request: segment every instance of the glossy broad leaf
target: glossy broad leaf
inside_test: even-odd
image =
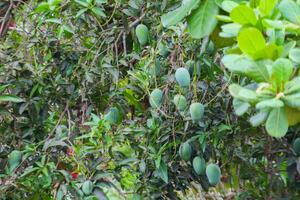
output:
[[[161,21],[164,27],[168,27],[176,24],[184,19],[193,9],[197,8],[198,4],[201,1],[199,0],[185,0],[180,7],[163,15],[161,18]]]
[[[230,16],[233,21],[242,25],[248,24],[255,25],[257,21],[257,19],[254,10],[249,7],[245,5],[238,5],[240,6],[236,6],[230,13]]]
[[[270,113],[267,120],[266,125],[266,129],[269,135],[278,138],[284,137],[288,130],[288,121],[285,109],[282,107],[280,108],[273,108]]]
[[[260,12],[265,16],[271,15],[270,14],[272,10],[273,10],[277,3],[277,0],[260,0],[259,7],[258,7]]]
[[[235,113],[237,116],[241,116],[247,112],[250,107],[250,104],[248,102],[244,102],[240,100],[236,99],[233,100],[233,105]]]
[[[238,39],[238,44],[241,50],[246,54],[252,57],[259,51],[263,50],[266,46],[266,42],[262,34],[258,29],[250,27],[251,28],[246,28],[241,31],[238,36],[237,41]]]
[[[188,30],[192,37],[196,39],[200,39],[210,34],[214,29],[217,23],[216,15],[218,14],[218,7],[215,1],[209,0],[203,0],[198,8],[192,12],[192,14],[188,17],[187,21],[188,25]]]
[[[273,87],[277,89],[277,91],[282,91],[284,90],[284,86],[289,80],[293,72],[293,67],[292,63],[287,59],[281,58],[275,61],[272,66],[272,71],[271,78]]]
[[[268,116],[269,112],[266,110],[262,110],[260,111],[251,117],[249,121],[250,121],[250,122],[253,127],[257,127],[265,122]]]
[[[300,5],[295,2],[296,1],[290,0],[282,0],[280,4],[279,5],[279,9],[281,13],[285,18],[293,23],[298,24],[300,24]]]

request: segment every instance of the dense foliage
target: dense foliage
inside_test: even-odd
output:
[[[135,0],[39,0],[0,2],[1,25],[0,62],[0,181],[1,199],[192,199],[298,199],[300,183],[300,142],[299,135],[300,109],[300,39],[300,0],[155,0],[151,1]]]

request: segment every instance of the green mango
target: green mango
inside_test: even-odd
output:
[[[175,78],[178,83],[181,87],[188,87],[190,83],[190,79],[191,81],[190,75],[188,70],[184,68],[178,68],[175,73]]]
[[[149,31],[148,27],[143,24],[139,24],[136,28],[136,30],[135,30],[137,38],[140,44],[143,46],[147,44],[149,40]]]
[[[120,116],[120,112],[117,107],[112,107],[108,113],[104,116],[104,119],[110,123],[111,124],[115,124],[119,122]]]
[[[150,105],[154,108],[158,108],[160,107],[162,102],[163,92],[159,89],[155,89],[151,92],[150,96],[150,100],[149,101]]]
[[[217,185],[220,181],[221,175],[221,171],[218,165],[212,163],[210,164],[206,167],[206,175],[210,184],[213,185]]]
[[[204,112],[204,106],[200,103],[192,103],[190,107],[190,114],[193,121],[196,122],[200,121],[202,119]]]
[[[187,106],[187,102],[185,97],[182,95],[177,94],[176,96],[175,94],[173,101],[176,107],[179,111],[184,111]]]
[[[293,143],[293,149],[296,154],[296,155],[300,155],[300,138],[297,138]]]
[[[186,161],[190,160],[192,152],[192,149],[189,143],[187,142],[186,142],[182,144],[181,145],[179,149],[179,154],[182,159]]]
[[[93,187],[93,183],[89,180],[88,180],[84,182],[82,186],[82,190],[85,195],[90,195],[92,193]]]
[[[193,168],[195,172],[199,175],[203,175],[205,174],[206,164],[204,159],[198,156],[194,158],[193,161]]]
[[[164,56],[162,57],[167,57],[170,52],[168,47],[167,46],[167,45],[162,42],[161,41],[158,45],[158,51],[159,55]]]
[[[15,169],[16,169],[19,164],[21,163],[22,159],[22,152],[18,150],[16,150],[12,151],[8,156],[8,159],[9,169],[11,172]]]

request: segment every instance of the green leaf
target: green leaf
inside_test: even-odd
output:
[[[1,95],[0,98],[0,103],[3,102],[11,102],[18,103],[23,102],[25,101],[21,98],[13,95]]]
[[[162,180],[166,183],[168,183],[168,170],[167,165],[163,162],[161,162],[158,170],[158,174]]]
[[[245,5],[238,5],[240,6],[236,6],[230,13],[230,16],[233,21],[242,25],[251,24],[251,25],[255,25],[257,23],[257,19],[254,10],[249,7]]]
[[[288,121],[286,113],[284,107],[280,107],[282,108],[276,108],[272,109],[268,117],[266,124],[266,129],[269,135],[270,135],[277,138],[284,137],[288,130]]]
[[[161,17],[161,21],[164,27],[167,27],[175,25],[179,22],[183,20],[193,9],[197,8],[198,4],[199,4],[200,0],[185,0],[180,7],[172,11],[165,14]]]
[[[250,122],[253,127],[257,127],[265,122],[268,116],[269,112],[264,110],[261,110],[261,111],[252,116],[249,121],[250,121]]]
[[[247,112],[250,107],[250,104],[248,102],[244,102],[237,99],[234,99],[233,101],[233,105],[235,113],[237,116],[241,116]]]
[[[282,54],[281,52],[281,57],[284,58],[288,56],[291,49],[293,49],[296,45],[296,41],[291,41],[289,42],[285,44],[284,43]]]
[[[286,84],[289,80],[293,72],[293,66],[291,62],[288,59],[280,58],[273,63],[272,67],[272,71],[271,78],[273,87],[277,89],[278,91],[282,91],[284,90],[285,82]]]
[[[266,99],[268,100],[264,100],[256,104],[256,108],[258,109],[271,108],[276,108],[283,107],[284,105],[284,104],[281,100],[277,99]]]
[[[300,5],[295,2],[296,1],[288,0],[283,0],[279,5],[279,9],[284,18],[285,18],[293,23],[298,24],[300,24]]]
[[[270,78],[270,76],[267,68],[266,63],[265,61],[258,61],[256,62],[252,61],[252,63],[249,67],[246,72],[246,75],[251,78],[257,82],[268,82]]]
[[[292,81],[287,82],[285,86],[284,93],[285,95],[289,95],[291,94],[300,92],[300,77],[297,77],[291,80]]]
[[[53,23],[60,24],[62,23],[60,19],[54,18],[49,18],[51,19],[46,19],[45,22],[49,22]]]
[[[300,48],[294,48],[293,50],[292,48],[289,54],[289,58],[294,62],[298,64],[300,64]]]
[[[289,125],[292,126],[298,124],[300,121],[300,111],[299,109],[291,108],[287,106],[285,106],[285,112],[286,110]]]
[[[101,18],[101,17],[105,18],[106,16],[106,14],[104,13],[102,8],[97,7],[93,7],[92,10],[92,11],[97,17]]]
[[[49,4],[47,2],[43,2],[39,4],[36,8],[34,12],[36,13],[48,11],[50,10]]]
[[[246,73],[246,72],[253,64],[253,62],[246,57],[244,56],[233,54],[228,54],[230,55],[226,55],[222,58],[222,62],[226,68],[232,72],[241,74]]]
[[[283,99],[286,105],[287,105],[292,108],[300,108],[300,93],[295,93],[297,94],[294,94],[283,97]]]
[[[239,100],[248,102],[252,103],[256,101],[257,101],[257,96],[256,92],[247,88],[241,86],[237,84],[231,84],[229,87],[229,91],[231,95],[235,98],[239,99]]]
[[[276,45],[272,43],[273,44],[268,44],[265,48],[260,51],[256,52],[253,56],[253,58],[257,60],[258,59],[269,59],[274,60],[278,58],[280,56],[282,48],[277,47],[277,45]]]
[[[84,7],[88,7],[89,5],[89,3],[85,1],[81,0],[75,0],[75,2]]]
[[[260,0],[259,6],[258,8],[262,15],[263,14],[265,16],[269,16],[272,10],[273,10],[277,3],[277,0]]]
[[[237,41],[238,39],[238,44],[241,50],[246,54],[252,57],[254,57],[257,52],[263,50],[266,46],[266,42],[262,34],[258,29],[250,27],[251,28],[246,28],[241,31],[238,36]]]
[[[247,57],[240,55],[228,54],[230,55],[226,55],[222,58],[222,62],[226,68],[230,70],[232,72],[240,74],[243,74],[253,79],[258,82],[268,82],[269,80],[269,73],[265,64],[263,61],[255,62]]]
[[[188,30],[192,37],[196,39],[200,39],[208,35],[213,31],[217,24],[217,21],[216,16],[218,13],[218,7],[215,1],[209,0],[205,0],[203,1],[202,1],[199,7],[195,10],[192,13],[188,18],[187,20],[188,26]]]
[[[221,26],[222,32],[221,31],[220,36],[225,38],[236,37],[238,34],[241,28],[241,25],[239,24],[233,23],[229,23]]]
[[[229,13],[236,7],[239,5],[236,3],[236,2],[228,0],[226,0],[221,3],[221,8],[225,11]]]

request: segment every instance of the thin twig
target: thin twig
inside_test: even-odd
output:
[[[13,7],[13,0],[10,0],[10,4],[3,18],[3,20],[1,24],[0,31],[0,36],[2,36],[5,23],[6,23],[6,20],[8,16],[9,15],[11,10]]]

